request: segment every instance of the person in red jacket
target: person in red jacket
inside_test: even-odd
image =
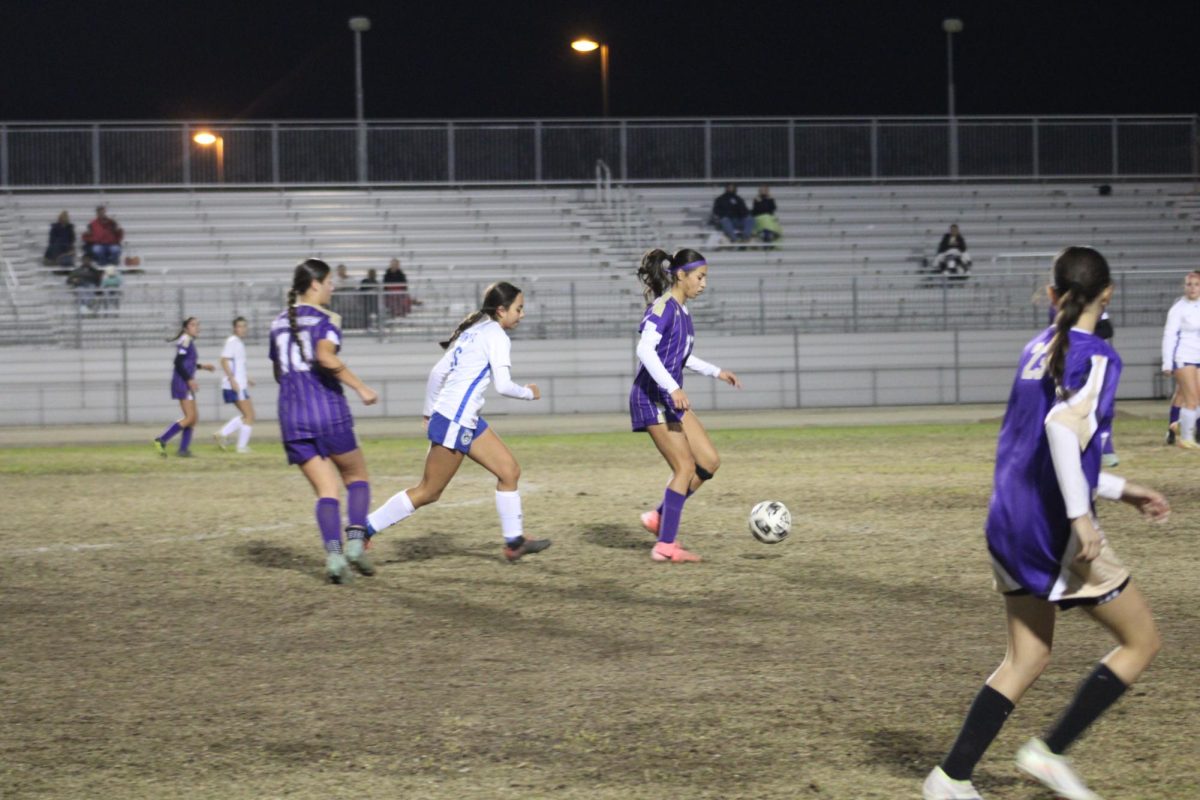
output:
[[[97,217],[92,220],[82,238],[87,248],[91,251],[92,257],[97,265],[119,265],[122,248],[123,230],[113,218],[107,216],[105,206],[98,206],[96,210]]]

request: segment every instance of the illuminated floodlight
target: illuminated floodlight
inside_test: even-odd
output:
[[[205,146],[209,146],[215,144],[219,138],[214,134],[207,131],[197,132],[193,137],[193,141],[198,144]]]
[[[593,40],[585,38],[581,38],[571,42],[571,47],[578,52],[591,52],[600,48],[600,44]]]

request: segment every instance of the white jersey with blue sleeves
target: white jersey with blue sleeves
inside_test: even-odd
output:
[[[429,379],[424,415],[439,414],[464,428],[475,428],[479,412],[484,404],[484,391],[494,379],[498,391],[507,396],[529,400],[533,399],[532,390],[513,384],[510,377],[511,357],[511,341],[501,325],[492,319],[470,327],[458,336],[432,370]]]

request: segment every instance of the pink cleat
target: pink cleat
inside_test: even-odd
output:
[[[652,561],[661,562],[671,562],[675,563],[688,562],[701,562],[701,557],[684,549],[676,542],[667,543],[659,542],[654,547],[651,554]]]
[[[646,530],[651,533],[657,535],[659,529],[660,519],[660,513],[656,510],[653,510],[642,513],[640,517],[641,523]]]

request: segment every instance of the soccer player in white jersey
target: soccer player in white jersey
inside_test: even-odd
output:
[[[1184,284],[1184,295],[1178,299],[1169,311],[1164,328],[1162,342],[1162,369],[1165,375],[1175,375],[1179,407],[1178,433],[1175,444],[1185,449],[1195,450],[1200,448],[1196,440],[1196,430],[1200,397],[1200,271],[1192,271],[1186,276]]]
[[[1101,471],[1101,431],[1110,430],[1122,361],[1111,345],[1095,334],[1097,323],[1114,292],[1107,261],[1091,247],[1068,247],[1055,258],[1051,297],[1058,310],[1055,322],[1026,345],[1020,359],[997,444],[993,491],[985,528],[996,588],[1004,595],[1008,640],[1006,656],[976,695],[950,752],[929,774],[922,789],[925,800],[981,800],[971,781],[972,772],[1021,698],[1049,664],[1058,610],[1080,607],[1112,634],[1117,644],[1083,681],[1072,701],[1043,736],[1029,741],[1017,752],[1016,767],[1067,800],[1099,800],[1076,773],[1064,753],[1125,691],[1144,671],[1160,649],[1160,639],[1148,603],[1106,541],[1095,514],[1094,497],[1126,501],[1151,520],[1165,521],[1170,507],[1160,493]]]
[[[498,282],[486,288],[481,308],[465,317],[448,340],[440,343],[446,352],[429,373],[424,411],[429,447],[420,483],[396,494],[368,516],[368,538],[410,516],[416,509],[436,502],[467,456],[497,477],[495,501],[505,542],[503,554],[510,562],[543,550],[551,545],[550,539],[531,539],[524,536],[522,507],[518,487],[520,468],[509,448],[479,414],[484,402],[484,392],[490,381],[502,395],[523,400],[541,399],[537,384],[519,386],[511,380],[511,344],[507,332],[517,326],[524,315],[524,300],[521,291],[510,283]]]
[[[247,330],[247,320],[239,316],[233,322],[233,334],[226,340],[220,359],[221,368],[224,374],[222,381],[223,399],[226,404],[234,404],[239,413],[229,420],[220,431],[214,434],[214,440],[221,450],[227,449],[229,437],[237,434],[237,453],[250,453],[249,443],[255,418],[255,410],[248,390],[254,383],[248,377],[246,351],[244,340]]]
[[[684,367],[741,388],[737,375],[693,356],[694,327],[686,303],[705,291],[708,266],[702,254],[684,248],[671,255],[657,248],[644,254],[638,273],[648,303],[639,330],[637,353],[639,364],[630,393],[631,430],[647,432],[673,472],[658,509],[642,513],[642,524],[659,538],[650,554],[654,561],[675,563],[700,561],[698,556],[682,548],[676,539],[685,501],[713,476],[719,466],[719,455],[682,387]]]

